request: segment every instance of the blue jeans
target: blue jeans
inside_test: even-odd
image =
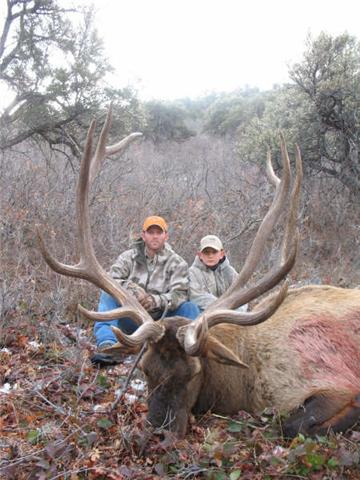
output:
[[[138,328],[135,322],[129,318],[122,318],[120,319],[112,320],[104,322],[95,322],[94,329],[94,334],[96,339],[96,343],[98,347],[107,342],[116,343],[117,339],[112,330],[111,325],[121,329],[125,334],[131,334]],[[177,316],[181,316],[193,320],[200,314],[199,307],[190,301],[182,303],[177,309],[167,312],[166,317]],[[100,312],[108,311],[120,307],[119,303],[110,295],[103,291],[101,291],[98,308],[99,313]]]

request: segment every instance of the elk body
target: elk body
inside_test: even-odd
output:
[[[124,348],[139,350],[146,342],[147,348],[140,364],[148,383],[148,419],[153,426],[169,428],[181,435],[185,435],[190,412],[201,413],[210,410],[223,414],[233,414],[243,409],[249,412],[257,412],[269,406],[289,415],[285,425],[285,433],[292,436],[300,432],[312,434],[325,432],[329,429],[343,430],[355,424],[360,416],[360,290],[349,290],[326,286],[310,286],[288,292],[286,283],[278,292],[263,301],[251,312],[241,312],[235,309],[268,292],[282,280],[292,268],[296,258],[297,238],[296,220],[302,174],[300,152],[296,150],[296,177],[291,191],[290,165],[284,138],[280,140],[283,165],[283,175],[281,180],[274,174],[268,154],[268,177],[276,188],[274,200],[257,233],[244,266],[234,284],[194,322],[176,316],[155,322],[131,294],[118,285],[97,262],[92,245],[89,219],[88,194],[91,182],[105,155],[120,151],[139,134],[134,134],[113,147],[105,147],[110,121],[109,112],[94,157],[91,153],[94,124],[90,127],[80,172],[77,195],[77,212],[80,254],[80,260],[77,266],[64,265],[53,258],[47,250],[39,234],[40,248],[49,266],[59,273],[88,280],[114,297],[122,307],[110,312],[90,312],[79,306],[81,312],[92,320],[109,320],[126,316],[132,318],[140,327],[131,335],[126,335],[118,329],[114,329],[120,343],[108,349],[109,352]],[[278,220],[287,218],[278,264],[254,285],[246,286],[259,261],[266,242]]]
[[[293,436],[300,432],[308,434],[324,434],[330,429],[342,431],[355,424],[360,417],[360,291],[326,286],[310,286],[290,291],[278,310],[265,322],[252,326],[219,325],[212,328],[208,338],[208,347],[199,358],[187,356],[179,345],[176,335],[178,329],[186,322],[182,319],[170,319],[163,322],[166,332],[160,341],[149,346],[142,361],[142,369],[146,375],[150,393],[149,400],[149,420],[156,426],[171,424],[174,429],[184,434],[189,413],[204,413],[209,410],[221,414],[230,415],[242,410],[257,414],[267,407],[273,407],[281,413],[290,413],[284,425],[285,435]],[[247,368],[220,363],[217,358],[212,358],[211,345],[216,340],[224,345],[246,364]]]

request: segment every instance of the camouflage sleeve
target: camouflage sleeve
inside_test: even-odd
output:
[[[230,283],[229,287],[231,285],[238,276],[238,274],[236,270],[230,265],[229,266],[230,279]]]
[[[230,265],[229,267],[229,271],[230,275],[229,274],[230,279],[230,283],[229,287],[232,284],[239,275],[235,269]],[[244,304],[236,309],[238,311],[247,312],[248,310],[248,304]]]
[[[164,308],[168,305],[169,310],[175,310],[184,302],[188,301],[189,286],[188,271],[188,265],[180,256],[175,256],[172,262],[169,270],[170,274],[167,292],[160,295],[153,295],[156,303],[156,308]]]
[[[210,293],[206,291],[202,277],[201,272],[196,268],[189,268],[190,288],[190,300],[197,304],[200,309],[204,310],[218,298]]]
[[[129,250],[124,252],[118,257],[116,261],[112,266],[110,270],[110,274],[120,285],[125,287],[128,280],[131,272],[132,262],[131,250]]]

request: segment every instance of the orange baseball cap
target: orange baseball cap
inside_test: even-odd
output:
[[[147,231],[150,227],[155,225],[156,226],[160,227],[164,232],[167,232],[168,228],[168,226],[166,222],[162,217],[158,216],[150,216],[145,219],[145,220],[143,224],[143,231]]]

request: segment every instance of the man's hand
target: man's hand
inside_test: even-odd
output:
[[[148,296],[148,295],[144,289],[140,286],[133,282],[129,282],[126,287],[127,290],[141,303],[144,298]]]
[[[140,304],[148,311],[154,310],[155,306],[156,308],[156,303],[154,298],[153,296],[149,294],[145,294],[145,295],[146,296],[141,299],[139,299]]]

